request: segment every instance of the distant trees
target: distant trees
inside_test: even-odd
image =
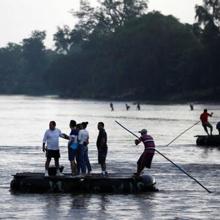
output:
[[[220,70],[220,0],[204,0],[202,6],[198,5],[196,7],[196,14],[197,22],[194,26],[195,28],[195,32],[203,44],[203,49],[202,53],[200,57],[202,70],[201,72],[201,76],[199,81],[203,88],[208,90],[208,93],[213,93],[216,95],[220,95],[220,88],[219,84],[220,76],[219,74]]]
[[[42,89],[43,83],[41,82],[44,82],[43,77],[44,72],[47,64],[46,51],[45,46],[43,42],[45,40],[46,34],[44,31],[33,31],[30,38],[23,39],[22,44],[22,54],[26,62],[25,77],[24,82],[26,88],[30,87],[31,90],[40,89]]]
[[[194,89],[195,81],[190,80],[196,70],[196,51],[200,49],[200,44],[193,33],[192,26],[179,23],[178,20],[171,16],[164,16],[157,12],[153,12],[146,15],[136,16],[124,23],[124,25],[99,38],[94,38],[92,31],[84,42],[81,52],[67,55],[59,60],[59,65],[54,64],[50,68],[49,74],[53,75],[53,79],[56,80],[56,86],[63,95],[70,96],[94,97],[105,98],[111,97],[118,98],[139,98],[156,99],[168,97],[173,94],[188,94]],[[71,87],[75,89],[68,89]]]
[[[98,7],[92,8],[87,0],[81,0],[81,7],[79,11],[72,11],[73,16],[79,21],[72,30],[69,26],[59,27],[54,36],[55,50],[49,50],[45,48],[44,41],[47,34],[43,31],[33,31],[31,36],[22,40],[21,44],[15,44],[11,43],[0,49],[0,93],[46,94],[51,93],[66,97],[112,99],[173,100],[177,101],[187,99],[207,100],[212,99],[219,100],[220,90],[219,82],[220,78],[220,11],[219,0],[204,0],[204,4],[196,7],[196,23],[192,25],[180,23],[174,16],[165,16],[156,11],[147,13],[147,0],[103,0]]]
[[[46,34],[44,31],[33,31],[30,38],[23,39],[22,44],[23,55],[26,60],[28,64],[29,71],[39,71],[39,70],[45,63],[45,47],[43,41],[45,40]]]
[[[50,64],[52,60],[54,60],[57,55],[53,51],[45,49],[44,40],[47,34],[43,31],[33,31],[30,37],[22,40],[21,44],[10,43],[5,47],[0,49],[0,80],[1,84],[0,89],[0,93],[6,93],[11,94],[15,93],[24,94],[44,94],[48,90],[47,87],[45,78],[46,70]]]
[[[68,26],[64,26],[63,28],[59,27],[57,33],[55,33],[54,38],[56,49],[56,51],[62,53],[66,54],[69,52],[78,52],[84,44],[92,40],[98,40],[107,36],[118,28],[124,25],[128,21],[136,17],[143,15],[147,8],[147,0],[105,0],[100,3],[100,7],[94,8],[90,6],[89,1],[85,0],[81,0],[81,5],[79,11],[72,11],[72,15],[79,20],[72,31]]]
[[[0,48],[0,80],[1,84],[0,89],[0,93],[14,93],[18,92],[18,89],[20,89],[21,79],[23,77],[24,71],[25,61],[22,56],[22,48],[19,44],[9,43],[6,47],[2,48]]]
[[[55,48],[56,52],[59,53],[67,54],[69,51],[71,47],[71,32],[70,28],[66,25],[67,26],[62,27],[64,28],[58,27],[58,31],[54,34]]]

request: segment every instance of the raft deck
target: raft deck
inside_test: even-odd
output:
[[[134,177],[129,174],[108,174],[108,176],[103,176],[100,174],[94,174],[82,176],[81,175],[73,176],[69,174],[65,174],[64,176],[53,176],[45,177],[43,173],[18,173],[12,176],[15,176],[11,182],[11,192],[36,193],[136,193],[154,191],[158,191],[155,186],[156,182],[154,178],[149,175],[145,175],[138,177]]]
[[[220,146],[220,135],[198,135],[194,137],[197,137],[196,142],[197,145],[200,146]]]

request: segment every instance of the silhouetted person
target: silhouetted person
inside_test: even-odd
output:
[[[204,109],[204,112],[200,115],[200,119],[202,123],[202,125],[206,133],[209,135],[208,129],[207,129],[209,126],[210,130],[210,135],[212,135],[213,127],[208,121],[208,117],[212,117],[213,113],[209,114],[207,111],[207,109]]]
[[[127,103],[126,105],[126,109],[127,111],[131,108],[130,107]]]
[[[104,124],[103,122],[99,122],[97,126],[98,130],[99,130],[99,134],[98,135],[96,144],[98,152],[98,162],[101,166],[102,171],[102,175],[106,175],[107,174],[106,167],[106,158],[108,149],[107,142],[107,134],[104,128]]]
[[[137,110],[140,111],[141,107],[140,108],[140,103],[137,103]]]
[[[216,125],[216,129],[218,130],[220,136],[220,120]]]
[[[112,101],[110,104],[111,111],[114,111],[114,107]]]

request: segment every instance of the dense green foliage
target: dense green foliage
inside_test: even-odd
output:
[[[204,0],[204,6],[196,6],[196,14],[198,22],[194,26],[195,32],[198,38],[201,42],[203,47],[200,56],[200,63],[201,75],[199,83],[201,87],[206,89],[204,96],[208,98],[213,98],[219,100],[220,96],[220,87],[219,83],[220,79],[220,0]]]
[[[32,94],[37,95],[44,94],[48,92],[47,85],[45,78],[46,72],[48,67],[55,58],[57,56],[56,53],[50,50],[46,50],[43,41],[46,36],[45,32],[34,31],[30,38],[23,39],[22,44],[9,43],[7,47],[3,48],[0,48],[0,83],[1,81],[0,93],[5,94]]]
[[[103,0],[99,8],[92,8],[87,1],[82,1],[81,10],[77,12],[72,12],[74,16],[78,18],[78,23],[72,30],[68,26],[60,27],[54,35],[55,51],[46,49],[43,42],[46,36],[45,32],[36,31],[32,33],[31,37],[23,40],[21,44],[9,44],[4,48],[0,48],[0,79],[1,85],[0,92],[12,94],[16,93],[33,94],[55,94],[67,97],[111,99],[169,100],[181,101],[185,99],[196,100],[219,100],[220,87],[218,83],[220,67],[220,13],[219,0],[204,0],[204,5],[196,7],[197,22],[193,25],[182,24],[174,16],[165,16],[157,12],[146,13],[147,5],[145,0]]]

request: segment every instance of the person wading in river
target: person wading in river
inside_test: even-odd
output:
[[[46,150],[46,159],[47,157],[45,164],[45,176],[49,176],[48,171],[51,159],[52,158],[54,158],[57,171],[56,175],[59,176],[63,175],[64,174],[60,173],[59,166],[60,150],[59,152],[59,137],[61,137],[66,139],[69,137],[65,134],[62,134],[60,130],[56,128],[56,122],[54,121],[50,121],[49,125],[49,129],[47,129],[44,135],[43,140],[43,142],[42,149],[44,153]],[[47,147],[46,145],[47,143]]]
[[[213,127],[208,121],[208,117],[212,117],[213,113],[213,111],[210,115],[207,111],[207,109],[204,109],[204,112],[200,115],[200,119],[202,123],[202,125],[206,133],[209,135],[209,133],[207,127],[211,128],[210,129],[210,135],[212,135]]]
[[[138,161],[137,162],[137,173],[133,174],[136,176],[140,176],[140,175],[142,171],[145,167],[147,168],[151,168],[151,165],[152,161],[155,151],[155,144],[153,139],[149,134],[148,136],[147,131],[146,129],[142,129],[142,130],[138,132],[141,134],[140,138],[135,140],[135,144],[137,145],[142,142],[143,142],[145,148],[143,153],[141,155]]]

